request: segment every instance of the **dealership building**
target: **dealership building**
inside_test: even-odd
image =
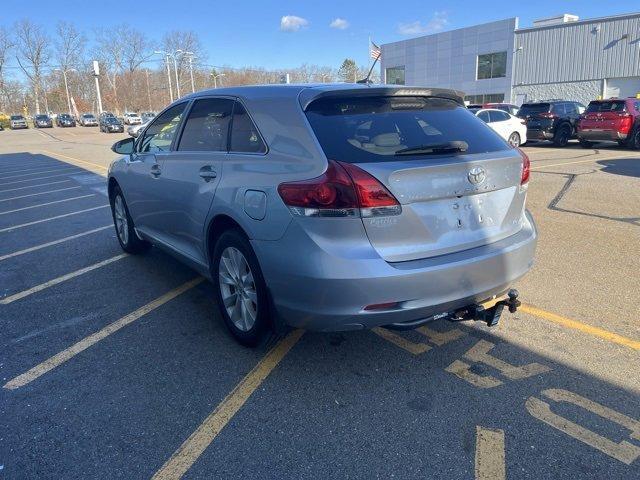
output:
[[[587,104],[591,99],[640,95],[640,13],[628,14],[583,20],[574,15],[567,14],[535,21],[532,27],[520,28],[517,17],[381,45],[381,72],[384,83],[449,88],[464,91],[469,103],[504,102],[519,104],[528,101],[550,99],[575,100]]]

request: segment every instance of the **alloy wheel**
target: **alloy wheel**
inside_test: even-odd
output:
[[[516,148],[520,146],[520,137],[518,133],[517,132],[513,132],[508,138],[508,142],[512,147]]]
[[[128,226],[128,221],[125,207],[124,206],[124,202],[121,195],[117,195],[114,201],[114,215],[117,233],[120,240],[124,245],[128,245],[128,237],[129,233]]]
[[[257,293],[253,273],[244,255],[236,248],[231,246],[224,249],[221,255],[218,271],[219,277],[219,285],[224,307],[232,323],[241,331],[248,332],[255,324],[257,316]]]

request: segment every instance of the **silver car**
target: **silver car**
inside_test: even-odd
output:
[[[383,326],[400,329],[413,328],[433,319],[482,319],[494,325],[504,305],[515,311],[518,294],[487,312],[478,304],[503,294],[532,267],[537,237],[535,225],[525,206],[530,167],[526,154],[513,148],[464,107],[463,93],[449,90],[412,87],[326,84],[237,87],[199,92],[176,101],[157,116],[136,139],[126,138],[112,147],[124,156],[110,164],[108,190],[118,239],[125,252],[140,253],[154,244],[171,252],[212,281],[221,317],[241,344],[256,345],[268,330],[286,325],[321,331],[353,330]]]

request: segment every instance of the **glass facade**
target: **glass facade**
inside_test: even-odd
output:
[[[485,94],[469,95],[465,96],[465,101],[469,102],[469,104],[473,104],[496,103],[500,103],[504,102],[505,94],[499,93],[501,94]]]
[[[477,62],[477,79],[501,78],[506,76],[507,51],[480,55],[478,55]]]
[[[405,85],[405,66],[397,66],[395,67],[386,68],[385,75],[387,84],[401,85]]]

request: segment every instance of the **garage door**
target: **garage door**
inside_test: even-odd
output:
[[[616,97],[622,98],[629,97],[635,97],[640,91],[640,77],[622,77],[620,78],[612,78],[606,80],[606,91],[605,98]]]

